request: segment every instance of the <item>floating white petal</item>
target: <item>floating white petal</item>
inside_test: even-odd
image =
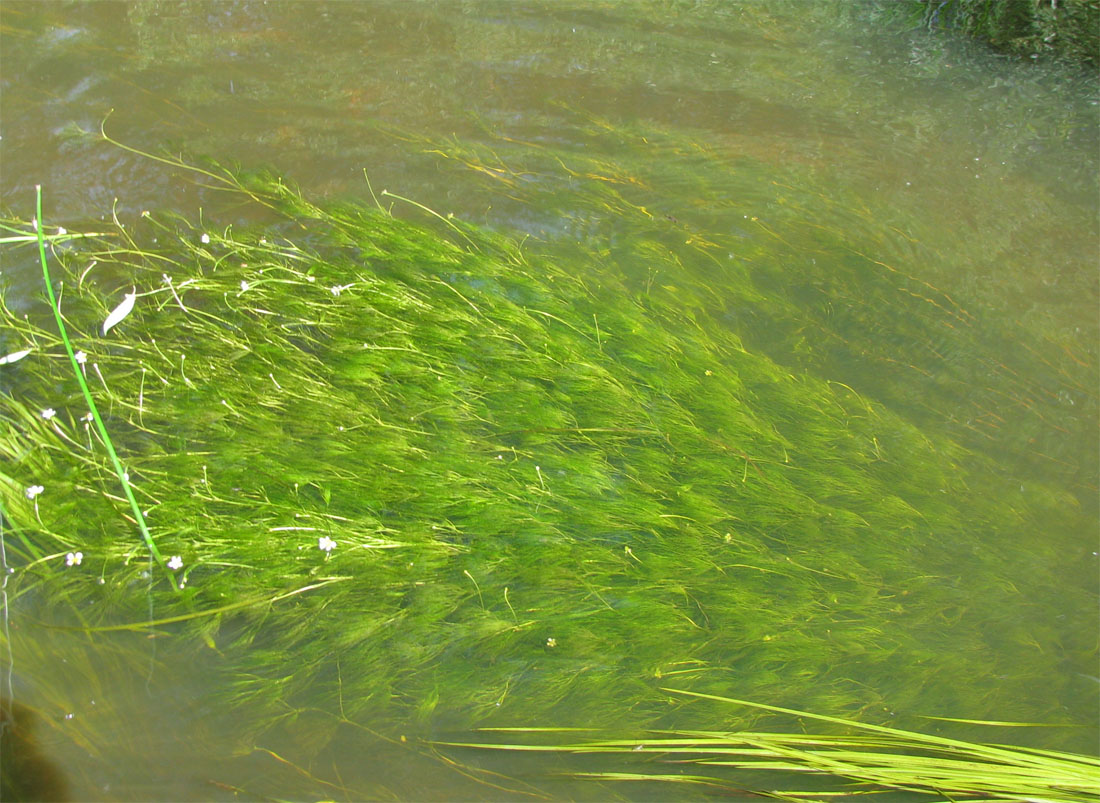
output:
[[[0,358],[0,365],[10,364],[19,361],[32,352],[28,349],[10,353]]]
[[[102,329],[104,335],[113,327],[126,318],[132,312],[136,299],[136,287],[134,292],[126,294],[123,300],[108,316],[104,322]]]

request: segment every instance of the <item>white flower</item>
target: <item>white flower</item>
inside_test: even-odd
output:
[[[210,240],[210,239],[209,235],[204,233],[205,234],[202,234],[200,239],[203,244],[209,244]]]
[[[83,553],[78,551],[74,553],[71,552],[66,555],[66,566],[81,565],[83,558]]]
[[[341,285],[333,286],[329,289],[332,294],[337,297],[345,290],[352,288],[355,284],[348,284],[346,285]]]
[[[82,365],[86,363],[87,359],[87,354],[83,351],[77,351],[74,355],[74,357],[78,363]]]
[[[323,536],[318,539],[318,548],[327,553],[331,552],[336,547],[336,543],[332,539],[327,536]]]
[[[242,292],[246,291],[249,289],[249,285],[247,281],[245,280],[241,280],[240,284],[240,288]]]
[[[182,558],[177,555],[170,558],[167,563],[168,568],[174,571],[182,568],[183,564]]]
[[[57,232],[58,235],[63,235],[67,234],[67,230],[63,227],[58,227]]]
[[[556,647],[556,639],[552,637],[548,637],[546,641],[546,646],[550,648]]]
[[[92,413],[88,411],[81,419],[87,422],[90,422],[94,420],[94,417]]]
[[[56,411],[52,408],[47,408],[42,410],[40,414],[43,419],[48,420],[52,419],[56,415]]]
[[[44,491],[44,486],[40,485],[32,485],[27,488],[25,492],[27,499],[33,500]]]

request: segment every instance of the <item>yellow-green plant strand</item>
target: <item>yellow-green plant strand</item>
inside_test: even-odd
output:
[[[514,751],[589,754],[627,754],[643,749],[698,766],[785,772],[812,772],[894,790],[959,795],[958,799],[996,801],[1025,798],[1052,801],[1100,801],[1100,763],[1092,756],[1006,745],[996,745],[946,738],[745,700],[663,687],[665,692],[742,705],[874,732],[876,736],[837,736],[818,734],[741,731],[650,730],[643,738],[597,739],[561,744],[501,744],[466,742],[436,743],[449,746]],[[614,780],[637,780],[726,785],[721,777],[604,771],[575,773],[573,777]],[[478,729],[483,732],[540,734],[588,731],[582,728],[497,727]],[[792,795],[799,799],[821,793],[788,790],[783,792],[756,790],[760,794],[775,796]],[[995,725],[1028,726],[1032,723],[999,722]]]
[[[270,605],[288,598],[350,579],[346,577],[333,577],[271,597],[249,599],[217,607],[149,621],[105,626],[67,626],[39,623],[44,627],[59,630],[79,631],[84,633],[103,632],[141,631],[164,625],[177,623],[225,613],[265,604]]]
[[[168,568],[149,532],[142,512],[136,501],[127,476],[96,406],[95,402],[74,354],[52,285],[47,264],[43,232],[42,201],[41,188],[39,184],[36,188],[36,228],[40,262],[42,267],[46,292],[67,354],[80,387],[123,489],[125,495],[130,505],[143,538],[152,556],[165,571],[173,588],[177,588],[173,572]]]

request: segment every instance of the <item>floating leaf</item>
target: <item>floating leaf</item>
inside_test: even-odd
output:
[[[31,349],[27,349],[10,353],[0,358],[0,365],[10,364],[19,361],[31,353]]]
[[[102,329],[104,335],[113,327],[126,318],[131,312],[134,306],[136,298],[136,287],[133,292],[126,294],[123,300],[108,316],[104,322]]]

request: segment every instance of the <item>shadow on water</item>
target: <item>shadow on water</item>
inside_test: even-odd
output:
[[[0,799],[7,801],[71,801],[69,782],[58,761],[49,757],[38,738],[40,726],[37,722],[38,715],[28,707],[4,697],[0,699]]]

